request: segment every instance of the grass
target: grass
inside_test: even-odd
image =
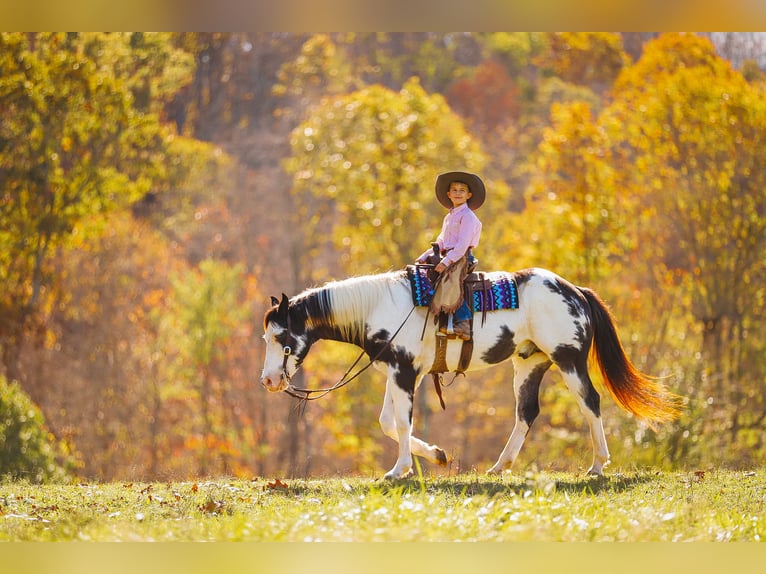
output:
[[[613,471],[605,478],[551,472],[510,474],[498,478],[470,473],[451,477],[428,477],[388,483],[359,477],[289,480],[262,478],[251,480],[225,479],[195,482],[159,483],[107,483],[64,485],[38,485],[8,481],[0,482],[0,541],[241,541],[268,542],[345,541],[365,542],[394,541],[626,541],[641,542],[718,541],[766,541],[766,469],[753,471],[664,472],[650,471]]]

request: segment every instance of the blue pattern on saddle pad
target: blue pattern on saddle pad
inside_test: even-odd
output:
[[[434,294],[434,290],[429,279],[427,274],[428,268],[417,265],[408,265],[407,270],[408,278],[411,285],[411,290],[414,306],[429,306]]]
[[[518,309],[519,304],[517,287],[511,276],[506,275],[492,280],[490,290],[477,290],[473,295],[472,310],[475,312],[492,311],[506,309]],[[434,290],[427,274],[429,268],[417,265],[409,265],[406,270],[410,283],[413,302],[414,306],[429,306],[434,294]]]
[[[490,289],[486,290],[478,290],[473,293],[473,312],[501,310],[502,309],[518,309],[519,305],[517,288],[515,283],[512,278],[505,276],[492,281]]]

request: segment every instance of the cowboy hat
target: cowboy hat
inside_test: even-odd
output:
[[[453,208],[452,203],[447,194],[451,183],[455,181],[459,181],[468,185],[470,191],[472,195],[467,202],[468,207],[473,210],[478,209],[484,202],[486,195],[485,187],[482,180],[476,175],[471,173],[456,171],[441,174],[437,178],[435,186],[436,195],[439,202],[448,209]]]

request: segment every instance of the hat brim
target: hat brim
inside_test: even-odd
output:
[[[447,194],[449,190],[450,183],[457,181],[467,184],[471,192],[472,196],[468,199],[467,204],[470,209],[475,210],[479,208],[484,202],[486,197],[486,191],[482,180],[476,175],[471,173],[456,171],[441,174],[437,178],[435,186],[436,195],[439,202],[445,207],[449,209],[453,208],[452,203]]]

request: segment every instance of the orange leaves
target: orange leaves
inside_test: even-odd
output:
[[[198,506],[198,510],[203,513],[208,514],[215,514],[220,513],[224,506],[224,503],[221,501],[217,501],[212,499],[208,499],[202,504]]]
[[[467,118],[483,130],[497,129],[503,125],[513,122],[518,119],[521,110],[520,99],[520,90],[517,84],[509,75],[506,68],[495,61],[487,60],[480,65],[472,78],[460,80],[454,84],[447,97],[452,108],[463,117]]]
[[[267,483],[263,488],[264,491],[269,490],[283,490],[288,488],[287,484],[279,479],[276,479],[272,481]]]

